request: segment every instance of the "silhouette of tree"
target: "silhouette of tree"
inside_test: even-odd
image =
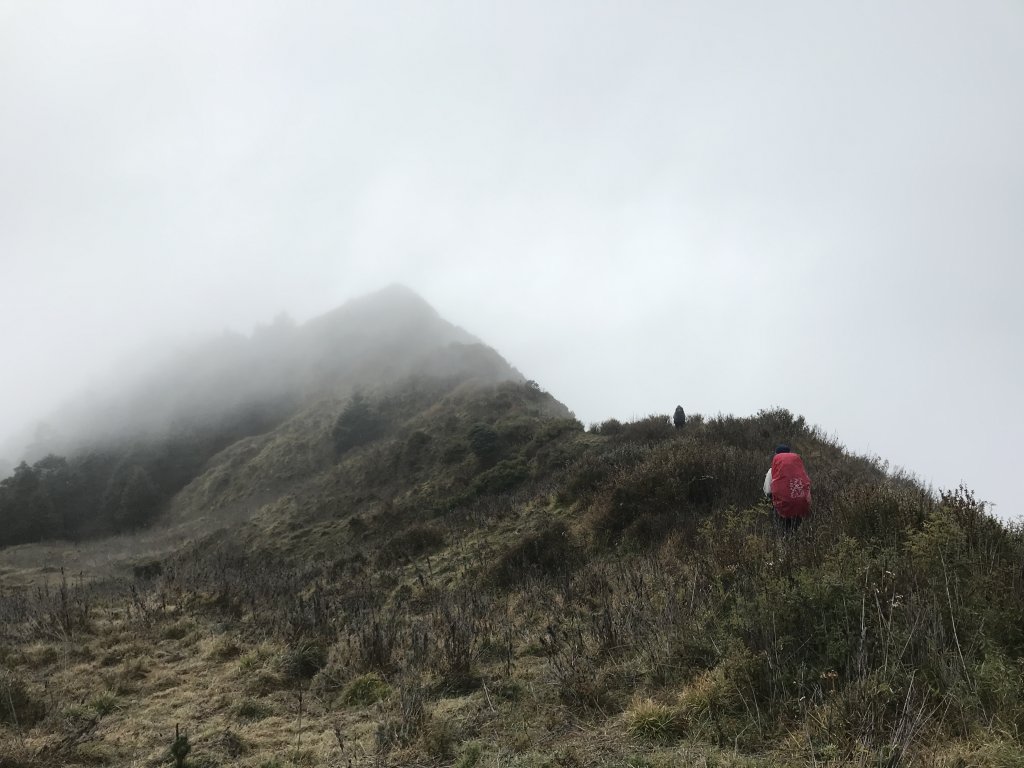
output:
[[[500,448],[499,434],[491,427],[484,423],[477,423],[469,430],[469,443],[472,451],[484,466],[492,466],[497,460]]]
[[[36,540],[46,535],[59,535],[60,531],[59,519],[52,501],[47,494],[37,471],[23,461],[15,469],[12,476],[0,482],[0,543],[13,544]]]
[[[383,423],[381,416],[364,395],[357,391],[350,398],[348,403],[336,421],[332,432],[336,453],[341,454],[353,448],[376,439],[381,434]]]
[[[146,523],[153,517],[159,504],[159,492],[146,471],[141,466],[122,464],[112,476],[105,495],[103,505],[105,513],[117,529],[125,530],[137,527]]]

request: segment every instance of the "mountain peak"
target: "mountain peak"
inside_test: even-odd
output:
[[[404,284],[398,283],[392,283],[384,287],[372,292],[349,299],[334,311],[354,311],[363,310],[369,307],[395,309],[403,308],[411,310],[427,311],[435,316],[439,313],[419,294]]]
[[[357,330],[372,331],[376,335],[382,332],[388,334],[398,331],[420,333],[425,330],[436,332],[444,328],[451,337],[448,341],[471,343],[479,341],[467,333],[445,321],[433,307],[415,291],[401,284],[394,283],[377,291],[351,299],[335,309],[309,321],[305,327],[315,332],[329,332],[328,328],[344,326],[347,331]]]

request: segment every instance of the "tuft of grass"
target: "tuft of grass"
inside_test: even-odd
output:
[[[350,706],[369,706],[388,697],[391,691],[390,686],[380,677],[372,672],[358,677],[349,682],[341,694],[340,699],[343,704]]]
[[[311,678],[327,664],[327,651],[323,644],[315,641],[300,641],[287,647],[279,656],[277,660],[278,671],[288,680],[307,680]]]
[[[160,629],[160,637],[167,640],[182,640],[190,634],[196,632],[196,625],[191,619],[183,618],[168,624]]]
[[[483,755],[483,748],[478,742],[471,742],[464,745],[462,752],[458,760],[455,764],[455,768],[475,768]]]
[[[254,672],[263,667],[272,659],[272,653],[266,646],[261,646],[242,654],[239,658],[238,665],[239,672],[244,675]]]
[[[427,720],[427,714],[424,707],[425,695],[423,689],[413,682],[400,688],[394,708],[378,724],[376,732],[376,743],[378,752],[383,754],[394,749],[407,747],[420,735]]]
[[[104,691],[95,694],[89,700],[88,704],[90,709],[94,712],[97,717],[104,717],[115,711],[119,708],[117,696],[113,691]]]
[[[670,743],[681,738],[685,732],[685,723],[681,713],[677,708],[661,703],[649,698],[633,699],[623,716],[627,731],[636,738],[661,744]]]
[[[256,671],[251,674],[246,676],[244,683],[244,688],[247,693],[254,696],[264,696],[288,687],[288,681],[279,674],[272,670],[264,668]]]
[[[458,741],[458,732],[454,723],[447,719],[431,718],[426,724],[421,733],[421,742],[426,753],[436,760],[449,762],[454,755],[455,747]]]
[[[258,700],[247,698],[238,703],[233,710],[234,715],[239,719],[253,721],[261,720],[271,716],[274,711],[272,707]]]
[[[59,658],[59,653],[56,647],[49,643],[41,642],[36,642],[24,648],[22,652],[22,657],[26,665],[32,668],[39,668],[47,666],[56,662]]]
[[[210,641],[207,648],[206,657],[212,660],[224,662],[236,658],[241,654],[241,649],[235,641],[228,635],[224,634],[218,636]]]
[[[279,652],[275,653],[271,646],[263,645],[243,654],[238,660],[238,673],[243,682],[244,691],[253,696],[263,696],[286,687],[289,681],[281,672],[283,654]]]
[[[248,751],[249,745],[236,733],[229,729],[225,729],[220,735],[213,740],[213,746],[219,751],[223,753],[229,758],[236,759]]]

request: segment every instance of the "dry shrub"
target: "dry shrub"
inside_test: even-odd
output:
[[[414,524],[394,536],[382,547],[377,556],[376,563],[379,567],[386,567],[398,563],[411,560],[436,551],[444,547],[446,543],[445,533],[438,526],[427,524]]]
[[[860,541],[878,545],[902,544],[915,530],[919,530],[925,522],[928,507],[932,505],[930,500],[919,491],[913,491],[885,484],[863,482],[845,486],[836,493],[831,505],[836,524],[848,535]]]
[[[419,736],[427,720],[425,708],[425,693],[417,683],[408,683],[400,686],[394,708],[388,712],[378,726],[376,736],[377,749],[382,754],[394,749],[407,747]]]
[[[439,718],[435,716],[428,720],[421,734],[421,741],[425,752],[435,760],[450,761],[454,756],[455,748],[460,739],[458,727],[452,720]]]
[[[32,694],[24,680],[13,671],[0,668],[0,723],[7,723],[20,728],[30,727],[40,720],[45,714],[45,704]]]
[[[565,644],[549,657],[549,673],[560,701],[571,708],[583,711],[593,711],[607,714],[620,710],[620,705],[613,686],[614,672],[603,667],[597,658],[585,650],[582,645],[574,641]]]
[[[480,683],[478,668],[481,644],[487,631],[485,617],[491,604],[489,595],[460,592],[439,603],[432,612],[429,632],[435,643],[430,659],[431,666],[438,676],[440,690],[451,693],[474,690]]]
[[[766,734],[765,730],[771,723],[764,718],[771,712],[761,710],[771,704],[765,660],[754,656],[745,650],[737,650],[727,655],[713,668],[698,676],[681,694],[679,700],[679,712],[688,724],[692,734],[725,746],[740,744],[751,750],[760,747]]]
[[[927,692],[921,690],[914,680],[914,675],[906,670],[897,669],[888,674],[877,669],[865,677],[840,687],[819,705],[810,709],[806,719],[808,732],[814,743],[833,744],[849,754],[866,752],[873,755],[879,765],[894,766],[905,764],[917,748],[922,730],[933,726],[931,719],[934,708],[928,704]]]
[[[605,454],[589,453],[583,457],[571,463],[567,469],[562,473],[562,483],[558,493],[558,500],[561,504],[568,505],[578,501],[585,503],[591,500],[598,490],[608,479],[614,470],[614,465]]]
[[[758,473],[762,478],[764,470],[754,457],[723,446],[714,446],[692,441],[673,441],[624,457],[602,491],[594,500],[590,521],[596,542],[603,547],[626,545],[632,549],[649,549],[660,544],[674,529],[692,533],[714,508],[726,504],[747,504],[756,494]]]
[[[675,431],[670,418],[667,414],[653,414],[648,417],[621,425],[619,431],[612,431],[618,439],[631,440],[641,442],[665,440],[674,436]],[[609,434],[606,430],[607,421],[601,427],[601,434]]]
[[[388,674],[395,667],[395,657],[401,638],[402,633],[409,621],[406,615],[395,612],[383,614],[372,611],[355,614],[351,619],[349,633],[344,639],[347,666],[361,672],[377,671]]]
[[[528,479],[530,475],[530,469],[528,463],[520,457],[509,459],[504,459],[477,476],[472,485],[472,493],[478,496],[482,495],[508,492]]]
[[[570,571],[579,560],[580,554],[566,525],[561,522],[554,522],[539,532],[528,535],[508,549],[499,559],[490,572],[489,581],[497,586],[506,588],[518,584],[531,577],[549,577]]]

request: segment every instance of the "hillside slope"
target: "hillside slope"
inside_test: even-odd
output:
[[[250,476],[269,470],[266,480],[273,485],[311,473],[320,441],[343,402],[353,391],[387,388],[413,375],[469,379],[491,383],[523,379],[505,360],[465,332],[443,320],[426,302],[405,288],[392,286],[297,327],[282,321],[246,337],[226,336],[180,352],[140,378],[120,383],[103,396],[85,399],[55,415],[49,437],[31,448],[32,457],[0,484],[0,546],[56,538],[78,539],[128,532],[150,524],[172,507],[176,514],[190,506],[174,502],[177,494],[205,472],[209,464],[250,467]],[[276,450],[273,462],[248,460],[282,439],[298,451],[284,460]],[[247,494],[256,493],[259,483],[251,483]]]
[[[176,725],[187,735],[194,766],[379,765],[494,766],[1014,766],[1024,761],[1024,533],[991,517],[965,488],[937,495],[859,456],[783,409],[744,418],[693,416],[677,430],[664,415],[585,431],[564,406],[534,384],[486,373],[506,370],[487,348],[464,345],[438,350],[445,364],[423,363],[416,372],[351,394],[316,400],[274,429],[222,449],[177,497],[171,514],[200,525],[161,556],[136,560],[133,574],[52,580],[48,588],[0,589],[0,759],[1,765],[166,765]],[[804,457],[814,484],[814,517],[793,536],[781,536],[759,496],[772,445],[785,441]]]

